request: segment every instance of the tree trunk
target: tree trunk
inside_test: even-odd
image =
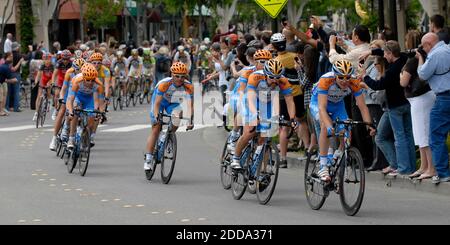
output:
[[[292,25],[296,26],[297,24],[301,19],[301,17],[303,13],[304,8],[309,1],[310,0],[302,0],[302,1],[299,6],[295,6],[293,2],[295,1],[293,0],[289,0],[287,4],[288,15],[288,19]]]
[[[219,24],[219,28],[220,28],[222,32],[227,32],[228,30],[229,23],[231,20],[236,9],[237,1],[238,0],[233,0],[232,4],[230,5],[221,6],[217,6],[216,11],[219,17],[221,17],[221,18],[218,24]]]
[[[0,23],[0,39],[3,37],[4,33],[4,29],[6,25],[12,16],[13,13],[15,8],[14,7],[16,0],[14,0],[12,1],[11,12],[7,14],[6,11],[7,10],[10,3],[10,0],[7,0],[5,7],[3,11],[2,19],[2,23]]]

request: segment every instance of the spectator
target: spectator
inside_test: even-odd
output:
[[[292,52],[297,53],[296,47],[299,47],[295,45],[299,42],[296,39],[295,41],[295,36],[293,32],[292,32],[288,29],[287,28],[283,28],[282,33],[284,36],[285,34],[287,46],[286,49],[287,52]]]
[[[427,80],[431,88],[436,95],[436,101],[431,109],[430,120],[430,144],[433,164],[438,174],[432,178],[433,183],[445,182],[450,180],[449,162],[448,150],[446,146],[446,141],[450,127],[450,47],[445,45],[444,41],[439,41],[439,36],[434,33],[427,33],[422,39],[421,43],[424,50],[427,54],[427,58],[425,62],[423,58],[418,51],[416,56],[419,60],[418,76],[422,79]]]
[[[386,94],[388,107],[388,111],[384,113],[380,120],[378,127],[378,133],[376,137],[376,143],[384,154],[391,167],[385,168],[383,172],[392,176],[412,174],[415,170],[415,165],[416,161],[414,143],[412,133],[412,127],[410,105],[404,95],[404,91],[400,84],[400,73],[407,60],[406,56],[400,52],[400,47],[397,41],[388,41],[385,46],[384,55],[385,59],[389,62],[389,66],[384,75],[381,79],[375,80],[368,76],[365,76],[365,70],[361,72],[365,83],[371,88],[375,90],[386,90]],[[386,129],[390,123],[394,133],[394,141],[391,140]]]
[[[430,178],[436,175],[432,162],[431,150],[429,146],[430,113],[436,98],[435,94],[431,90],[427,82],[419,78],[417,73],[418,63],[418,59],[412,56],[407,62],[400,76],[400,82],[403,87],[405,87],[405,95],[411,105],[411,114],[414,140],[420,151],[421,167],[415,172],[408,177],[412,178],[416,178],[419,180]]]
[[[8,88],[7,83],[13,83],[17,82],[17,80],[11,71],[10,66],[13,60],[13,56],[11,52],[7,52],[4,56],[5,63],[1,65],[0,66],[0,116],[7,116],[8,114],[5,110],[5,105],[7,96]]]
[[[13,40],[12,42],[13,38],[13,35],[10,33],[8,33],[6,37],[7,37],[4,43],[4,52],[5,54],[9,52],[12,52],[12,45],[11,47]]]
[[[177,51],[174,56],[173,61],[174,63],[179,61],[183,63],[187,66],[188,71],[192,70],[191,69],[192,62],[191,59],[189,52],[186,51],[184,46],[180,45],[177,47]]]
[[[359,25],[354,28],[352,37],[352,41],[355,47],[351,48],[344,43],[342,38],[331,35],[329,39],[330,46],[329,59],[331,63],[335,63],[338,60],[346,59],[352,63],[355,69],[358,69],[360,55],[370,50],[370,44],[369,46],[370,38],[370,33],[367,27]],[[336,42],[342,48],[346,51],[346,54],[338,54],[336,50]]]
[[[450,40],[450,36],[448,32],[444,29],[445,23],[445,19],[443,16],[439,15],[435,15],[430,18],[430,20],[429,27],[431,32],[432,32],[438,35],[440,41],[444,41],[447,44],[449,44]]]
[[[15,83],[11,84],[8,84],[8,98],[6,103],[6,107],[10,109],[10,111],[13,110],[16,112],[21,112],[21,109],[19,108],[20,104],[20,83]],[[21,80],[20,70],[22,62],[25,59],[20,55],[19,50],[20,46],[17,42],[13,42],[11,46],[12,50],[13,60],[11,70],[13,72],[13,76],[19,81]]]

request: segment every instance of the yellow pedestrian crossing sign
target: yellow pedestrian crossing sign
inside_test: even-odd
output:
[[[288,0],[255,0],[255,2],[269,14],[272,18],[276,18],[279,14],[283,8],[286,4]]]

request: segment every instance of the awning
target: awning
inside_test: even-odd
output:
[[[77,0],[70,0],[62,6],[60,12],[59,16],[59,20],[65,20],[80,19],[80,8],[79,1]]]

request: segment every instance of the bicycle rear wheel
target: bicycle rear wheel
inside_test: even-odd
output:
[[[88,128],[87,128],[82,132],[81,136],[80,145],[80,155],[78,160],[78,164],[79,172],[81,176],[85,176],[88,167],[90,155],[90,150],[91,146],[90,141],[90,132]]]
[[[41,120],[41,113],[42,109],[40,108],[42,108],[44,103],[44,99],[42,98],[39,104],[38,108],[36,108],[37,115],[36,120],[36,128],[40,128],[39,127]]]
[[[224,189],[230,189],[231,187],[231,182],[232,170],[230,166],[230,164],[232,160],[232,154],[230,154],[227,148],[229,139],[231,136],[230,134],[227,139],[224,146],[221,158],[220,159],[220,176],[222,185]]]
[[[365,188],[365,176],[363,160],[361,155],[358,149],[351,147],[347,152],[347,157],[341,164],[339,171],[339,190],[340,200],[343,208],[345,212],[348,216],[354,216],[359,210],[361,206],[363,199]]]
[[[41,106],[41,110],[40,117],[41,115],[40,124],[42,128],[44,125],[45,120],[46,118],[46,114],[48,109],[49,103],[47,99],[45,99],[40,101],[42,102],[42,101],[44,102],[42,108]]]
[[[259,164],[256,175],[256,192],[259,203],[263,205],[267,204],[270,200],[273,194],[276,187],[277,180],[279,172],[279,159],[277,147],[273,144],[269,144],[265,146],[263,158],[261,163]]]
[[[323,184],[318,175],[318,172],[320,168],[320,161],[318,155],[312,153],[308,153],[307,160],[305,165],[304,178],[304,186],[306,198],[309,205],[313,210],[319,210],[323,205],[328,195],[328,191],[325,190]],[[313,157],[317,157],[314,160]]]
[[[116,87],[117,88],[113,89],[113,107],[114,111],[116,111],[119,105],[119,98],[120,88],[116,86]]]
[[[249,146],[244,149],[242,156],[245,156],[245,159],[240,160],[245,162],[241,169],[232,169],[231,181],[231,185],[232,195],[235,200],[240,200],[244,194],[246,190],[248,184],[249,176],[248,166],[252,160],[252,154],[250,154],[251,149]]]
[[[176,138],[175,133],[168,133],[164,145],[164,155],[161,162],[161,177],[164,184],[168,184],[172,176],[174,169],[176,161],[177,149],[177,142]]]

